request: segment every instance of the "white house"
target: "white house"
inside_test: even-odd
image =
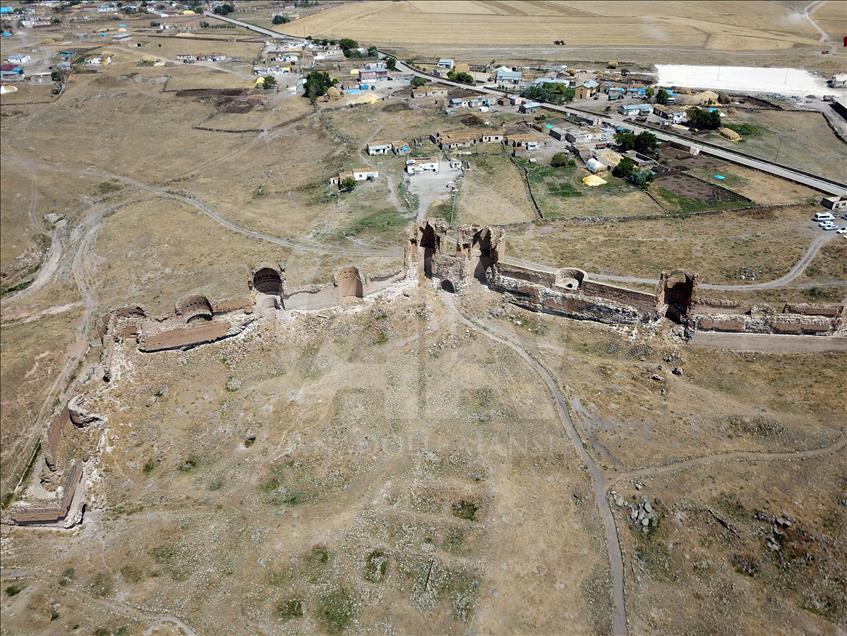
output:
[[[405,171],[410,175],[414,175],[426,172],[439,173],[440,167],[439,161],[437,157],[423,157],[419,158],[407,158]]]
[[[379,172],[368,168],[358,168],[347,172],[343,172],[331,177],[329,183],[340,187],[343,180],[352,177],[356,182],[371,181],[376,180],[379,176]]]
[[[12,54],[7,57],[7,61],[12,64],[22,65],[27,63],[31,61],[31,56],[26,54],[21,53],[19,54]]]
[[[454,60],[449,58],[442,58],[437,61],[436,68],[441,69],[448,71],[452,71],[455,65]]]
[[[369,155],[386,155],[393,151],[393,147],[391,142],[374,142],[367,144],[367,151]]]

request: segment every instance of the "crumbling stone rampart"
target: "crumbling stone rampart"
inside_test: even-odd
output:
[[[15,524],[24,525],[54,524],[62,521],[66,518],[83,475],[83,468],[81,462],[75,460],[66,472],[63,487],[62,497],[55,505],[39,507],[20,507],[12,509],[10,515],[11,519]]]

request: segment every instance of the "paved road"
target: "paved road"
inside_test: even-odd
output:
[[[691,340],[689,345],[738,351],[787,353],[847,352],[847,337],[830,336],[757,334],[709,332],[697,331]]]
[[[766,161],[710,145],[695,142],[683,136],[658,131],[616,118],[597,114],[579,109],[553,104],[544,104],[543,108],[557,112],[582,116],[590,116],[598,121],[625,128],[636,132],[649,131],[661,140],[681,142],[698,149],[703,153],[708,154],[802,184],[828,194],[837,195],[847,195],[847,185],[837,183],[824,178],[808,174]],[[398,60],[397,65],[398,70],[413,74],[439,83],[474,92],[501,97],[508,93],[499,90],[454,82],[421,72]],[[279,39],[291,39],[306,40],[241,21],[207,12],[205,16],[221,20],[264,35]]]
[[[622,556],[616,524],[606,495],[607,487],[605,474],[591,456],[570,417],[567,400],[561,392],[556,381],[547,368],[526,351],[520,344],[507,335],[497,332],[493,328],[465,315],[457,308],[451,295],[444,293],[445,305],[456,315],[459,321],[494,341],[510,348],[516,353],[541,377],[555,401],[561,423],[580,460],[586,467],[590,474],[596,502],[604,528],[612,578],[613,611],[613,633],[617,636],[626,636],[628,630],[624,589],[624,573]]]

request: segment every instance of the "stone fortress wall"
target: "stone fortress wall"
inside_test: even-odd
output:
[[[585,271],[574,267],[552,268],[507,257],[505,230],[494,226],[463,225],[453,230],[444,220],[434,219],[410,225],[405,234],[403,268],[385,274],[369,276],[353,264],[337,269],[331,283],[286,290],[284,267],[278,263],[264,263],[251,268],[247,281],[248,295],[218,301],[196,293],[177,302],[173,313],[153,317],[141,306],[125,306],[107,313],[99,322],[102,380],[112,380],[116,344],[133,340],[142,354],[187,349],[237,335],[262,316],[282,310],[320,309],[341,305],[380,292],[403,280],[435,285],[448,292],[458,292],[470,285],[484,285],[521,307],[550,314],[613,325],[630,325],[667,320],[684,326],[687,336],[698,330],[745,333],[845,335],[845,304],[790,303],[750,305],[700,295],[698,274],[682,271],[663,271],[653,294],[591,279]],[[63,441],[77,429],[104,421],[87,410],[84,396],[75,396],[53,417],[42,439],[43,456],[42,483],[61,481],[61,496],[46,505],[18,505],[8,512],[12,522],[21,525],[51,525],[75,523],[66,520],[84,475],[84,464],[78,457],[62,461]]]

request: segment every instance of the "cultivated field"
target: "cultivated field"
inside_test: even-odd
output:
[[[751,155],[824,176],[843,183],[847,182],[847,145],[835,135],[821,114],[809,112],[788,112],[772,110],[756,111],[739,111],[726,118],[727,122],[752,125],[756,131],[753,135],[745,136],[742,142],[733,143],[716,134],[709,135],[709,141],[732,148]]]
[[[735,51],[790,48],[796,45],[816,46],[818,37],[812,26],[788,6],[761,2],[718,2],[707,5],[692,5],[680,2],[656,4],[647,2],[520,2],[509,0],[498,2],[455,1],[434,3],[413,1],[353,3],[341,5],[283,26],[279,30],[293,34],[352,38],[388,45],[461,43],[480,45],[551,44],[554,39],[563,39],[572,46],[596,45],[597,30],[601,28],[606,45],[630,46],[634,45],[692,47]]]
[[[456,205],[456,222],[461,223],[496,224],[505,224],[532,220],[535,216],[520,169],[512,162],[497,143],[467,158],[472,167],[463,177],[461,189]]]

